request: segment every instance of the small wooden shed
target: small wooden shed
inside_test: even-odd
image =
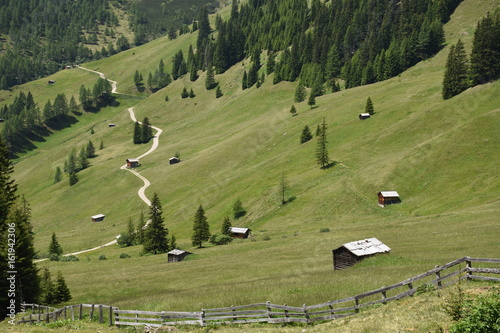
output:
[[[333,262],[334,270],[338,270],[350,267],[354,265],[365,258],[371,256],[381,253],[389,253],[391,249],[376,238],[370,238],[368,239],[360,240],[344,244],[340,247],[334,250],[333,251]]]
[[[230,235],[232,238],[236,238],[245,239],[249,237],[251,230],[252,229],[247,228],[235,227],[231,227],[229,231]]]
[[[401,202],[399,195],[397,191],[380,191],[378,194],[378,205],[382,207],[392,204],[399,203]]]
[[[130,168],[135,168],[139,166],[139,159],[127,159],[126,161],[127,163],[127,167]]]
[[[372,117],[371,116],[369,113],[362,113],[360,114],[359,115],[359,119],[362,120]]]
[[[108,126],[111,127],[115,127],[115,123],[109,123]]]
[[[193,253],[191,253],[183,250],[175,249],[167,253],[168,257],[168,262],[179,262],[183,260],[188,255]]]
[[[54,84],[56,81],[54,80],[49,80],[48,83],[50,85]]]
[[[106,215],[100,214],[96,214],[98,215],[91,216],[92,222],[99,222],[103,221],[103,220],[105,216]]]
[[[169,159],[169,163],[170,165],[179,163],[180,161],[181,160],[177,157],[172,157]]]
[[[3,123],[5,120],[2,118],[0,118],[0,123]]]

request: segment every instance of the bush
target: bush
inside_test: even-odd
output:
[[[61,263],[62,262],[79,261],[78,257],[77,257],[74,255],[71,255],[67,256],[61,256],[60,259]]]
[[[50,261],[60,261],[61,257],[61,256],[55,253],[52,253],[49,258]]]
[[[322,228],[320,228],[319,232],[322,233],[326,232],[330,232],[330,229],[326,227]]]
[[[210,243],[216,245],[225,245],[231,242],[232,241],[232,237],[228,235],[214,234],[210,237]]]
[[[102,254],[100,256],[99,254],[98,260],[107,260],[107,259],[106,255]]]
[[[125,253],[121,253],[123,254],[120,254],[119,258],[121,259],[130,258],[131,256]]]
[[[425,293],[434,291],[436,289],[434,284],[430,283],[426,283],[422,285],[418,287],[417,286],[416,295],[419,295]]]
[[[266,241],[271,240],[271,237],[270,236],[266,234],[266,236],[265,234],[262,238],[262,240]]]
[[[460,320],[451,325],[449,332],[451,333],[474,332],[482,332],[486,333],[491,332],[500,332],[500,290],[496,289],[494,292],[487,295],[480,295],[470,306]]]

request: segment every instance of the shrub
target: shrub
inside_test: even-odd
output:
[[[322,233],[326,232],[330,232],[330,229],[326,227],[322,227],[324,228],[320,228],[319,232]]]
[[[131,256],[129,254],[123,253],[121,254],[120,254],[119,258],[121,259],[130,258]]]
[[[102,254],[100,256],[99,254],[98,260],[107,260],[107,259],[106,255]]]
[[[434,291],[436,289],[434,284],[430,283],[426,283],[418,287],[417,288],[416,295],[419,295],[425,293]]]
[[[471,304],[460,320],[451,325],[449,332],[451,333],[474,332],[500,332],[500,290],[495,290],[494,292],[487,295],[481,295]]]
[[[232,241],[232,237],[228,235],[217,234],[213,234],[210,238],[210,243],[216,245],[225,245],[231,242]]]
[[[266,234],[261,238],[265,241],[271,240],[271,237],[269,235]]]
[[[77,257],[74,255],[70,255],[66,256],[61,256],[60,259],[61,263],[62,262],[79,261],[78,257]]]
[[[59,261],[61,258],[61,256],[55,253],[52,253],[49,258],[50,261]]]

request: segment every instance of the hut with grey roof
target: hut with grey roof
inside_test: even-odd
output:
[[[376,238],[370,238],[368,239],[360,240],[343,244],[342,246],[334,250],[333,251],[333,262],[334,270],[338,270],[347,268],[352,266],[359,262],[365,258],[381,253],[389,253],[391,249]]]
[[[98,215],[91,216],[92,222],[100,222],[104,220],[105,216],[104,214],[96,214]]]
[[[174,249],[167,253],[168,258],[168,262],[179,262],[183,260],[188,255],[193,253],[178,249]]]
[[[232,227],[229,229],[229,233],[232,238],[236,238],[245,239],[249,237],[251,230],[252,229],[246,228],[236,227]]]
[[[400,197],[397,191],[380,191],[378,194],[378,202],[379,206],[383,207],[387,205],[398,203],[402,202],[401,201]]]
[[[139,159],[128,159],[126,160],[127,166],[127,168],[135,168],[139,166],[140,165],[139,163]]]

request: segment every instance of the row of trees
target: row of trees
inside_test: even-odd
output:
[[[77,174],[78,172],[87,168],[90,166],[88,159],[96,157],[95,148],[91,140],[90,139],[86,147],[82,147],[78,155],[75,148],[73,148],[65,161],[63,171],[69,175],[69,185],[71,186],[77,183],[79,179]],[[56,167],[54,178],[54,183],[59,183],[62,179],[62,173],[60,167]],[[101,146],[102,148],[102,141]]]
[[[460,38],[456,45],[451,45],[447,60],[443,81],[442,95],[444,99],[450,98],[460,93],[470,87],[492,81],[500,77],[500,13],[495,15],[488,15],[479,21],[474,36],[471,54],[469,59],[463,43]]]
[[[142,122],[142,124],[136,121],[134,125],[133,143],[136,144],[148,143],[153,136],[152,128],[150,123],[148,117],[145,117]]]

